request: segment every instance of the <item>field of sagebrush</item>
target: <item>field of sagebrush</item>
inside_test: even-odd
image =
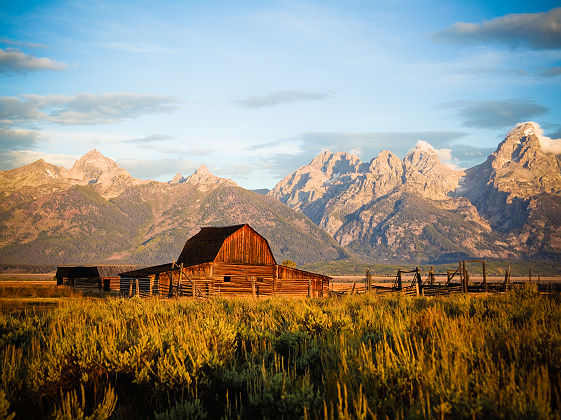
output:
[[[351,296],[340,299],[307,300],[267,299],[217,299],[206,301],[75,298],[47,312],[13,311],[0,315],[0,417],[37,418],[106,418],[247,418],[560,418],[561,397],[561,299],[559,295],[539,296],[530,286],[498,296],[478,297],[461,295],[438,298]]]

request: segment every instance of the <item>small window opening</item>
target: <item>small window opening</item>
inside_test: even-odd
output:
[[[224,282],[231,282],[231,276],[227,275],[229,276],[224,276]]]
[[[264,278],[262,277],[257,277],[257,282],[261,282],[260,283],[264,282]]]

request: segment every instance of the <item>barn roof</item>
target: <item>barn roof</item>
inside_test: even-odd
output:
[[[170,271],[173,267],[173,263],[164,264],[155,266],[148,267],[140,269],[124,272],[119,273],[119,276],[124,277],[130,277],[134,278],[141,277],[147,277],[154,274],[158,274],[163,272]]]
[[[118,277],[120,272],[133,270],[139,267],[135,265],[98,265],[96,266],[58,266],[56,274],[56,278],[86,278],[109,277]]]
[[[205,227],[201,228],[200,232],[188,239],[177,261],[178,265],[182,263],[186,266],[191,266],[214,261],[224,242],[228,237],[238,230],[245,226],[245,224],[221,227]]]
[[[58,266],[56,274],[57,279],[68,278],[94,278],[99,277],[97,266]]]
[[[134,270],[139,268],[137,265],[100,265],[97,266],[100,277],[118,277],[121,272]]]

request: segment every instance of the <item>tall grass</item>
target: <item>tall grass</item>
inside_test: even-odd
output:
[[[69,287],[63,287],[52,285],[42,285],[30,286],[23,284],[24,285],[12,286],[0,286],[0,298],[46,298],[69,297],[81,297],[82,295],[81,291],[76,291]]]
[[[343,299],[305,300],[270,299],[264,300],[235,299],[202,301],[182,300],[79,300],[38,315],[0,314],[0,413],[16,413],[20,418],[41,417],[74,418],[84,416],[126,418],[363,418],[560,418],[561,373],[561,300],[559,296],[539,296],[532,288],[524,289],[486,298],[460,295],[433,299],[402,297],[349,296]]]

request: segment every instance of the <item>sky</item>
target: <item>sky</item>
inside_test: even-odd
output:
[[[186,176],[203,164],[218,176],[230,178],[246,189],[272,188],[277,182],[324,150],[350,152],[368,162],[386,148],[401,157],[418,144],[432,146],[447,163],[463,169],[482,162],[518,122],[535,120],[552,140],[561,138],[561,8],[552,1],[432,1],[428,0],[264,1],[0,1],[0,170],[18,167],[39,159],[67,167],[92,148],[115,160],[137,178],[168,181],[179,171]]]

